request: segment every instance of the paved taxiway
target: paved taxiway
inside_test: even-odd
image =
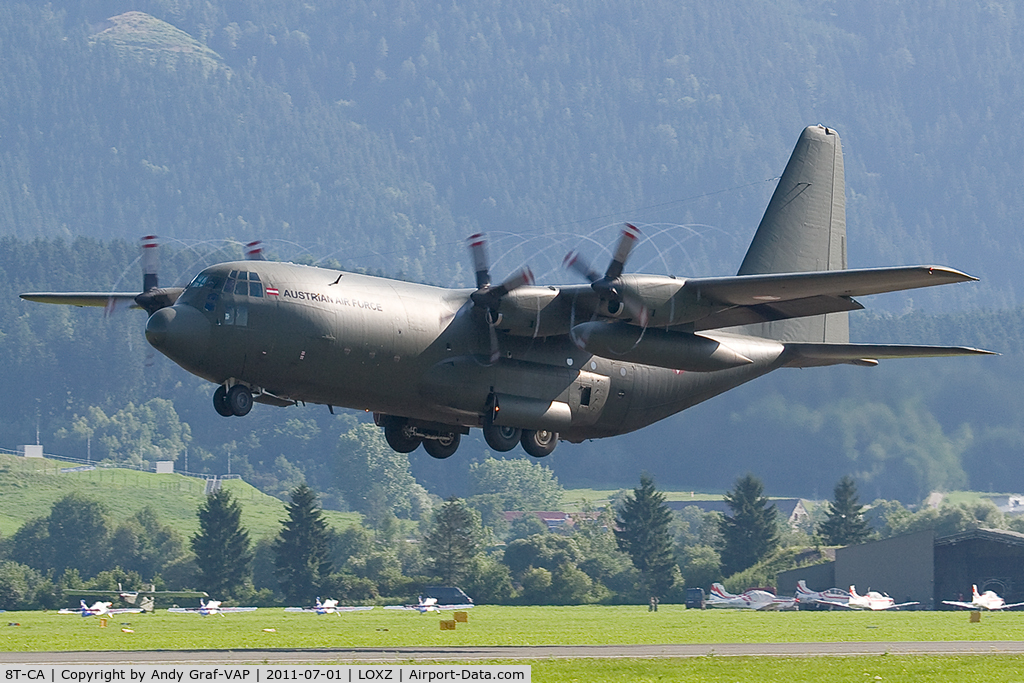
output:
[[[295,665],[321,663],[357,664],[430,662],[441,661],[519,660],[561,658],[679,658],[709,656],[766,656],[789,657],[879,655],[888,654],[927,655],[1024,654],[1024,641],[953,641],[949,642],[893,642],[676,644],[660,645],[541,646],[404,648],[197,650],[70,652],[0,652],[0,664],[45,664],[58,665],[81,664],[115,665],[136,664],[160,665],[251,664],[274,664]]]

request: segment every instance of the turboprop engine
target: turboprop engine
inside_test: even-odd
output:
[[[747,365],[753,361],[719,341],[693,333],[669,331],[651,328],[645,329],[625,323],[586,322],[572,327],[572,337],[578,347],[598,356],[606,358],[692,372],[710,372]]]

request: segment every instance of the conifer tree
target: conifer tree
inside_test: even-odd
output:
[[[451,496],[435,513],[433,527],[424,537],[424,550],[433,563],[437,575],[448,585],[456,585],[467,576],[472,561],[479,551],[481,544],[482,531],[478,516],[460,499]]]
[[[777,510],[763,494],[763,483],[757,478],[749,473],[736,481],[734,488],[725,495],[724,499],[734,516],[723,516],[721,523],[723,542],[721,557],[723,575],[729,576],[752,566],[776,549],[779,541],[777,525]]]
[[[635,567],[641,574],[641,582],[646,592],[659,598],[665,595],[674,583],[678,572],[674,559],[672,537],[670,533],[671,512],[665,503],[665,495],[656,490],[653,480],[646,474],[641,474],[640,486],[627,496],[617,514],[615,535],[618,548],[630,556]]]
[[[198,514],[200,530],[191,538],[191,546],[195,554],[198,568],[198,587],[220,600],[236,595],[245,584],[249,577],[252,554],[248,532],[241,525],[241,507],[228,490],[223,488],[208,497],[206,501],[199,509]]]
[[[845,475],[836,485],[834,491],[834,500],[828,503],[827,518],[817,527],[818,534],[827,545],[847,545],[860,543],[871,537],[871,531],[867,521],[863,517],[864,506],[859,504],[855,481],[851,476]]]
[[[332,564],[330,558],[330,531],[318,503],[317,494],[304,483],[291,490],[291,502],[285,506],[288,515],[273,546],[275,573],[282,591],[289,600],[294,602],[303,601],[310,603],[319,595],[323,582],[331,574]]]

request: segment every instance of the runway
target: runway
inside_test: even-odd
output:
[[[407,648],[195,650],[107,651],[72,652],[0,652],[0,664],[43,664],[58,665],[81,664],[114,665],[141,664],[153,665],[268,664],[294,665],[331,663],[348,664],[455,662],[473,662],[485,660],[529,660],[587,658],[682,658],[711,656],[743,657],[796,657],[898,655],[943,655],[1024,654],[1024,641],[950,641],[943,642],[747,643],[571,646],[526,646]]]

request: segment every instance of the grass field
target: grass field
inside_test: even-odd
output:
[[[27,520],[49,514],[50,508],[55,501],[72,492],[78,492],[101,501],[107,506],[115,525],[149,504],[156,510],[162,523],[172,526],[187,537],[198,529],[196,512],[204,500],[205,480],[174,474],[157,474],[126,469],[100,468],[88,471],[66,472],[60,470],[73,467],[70,463],[47,459],[26,459],[0,453],[0,534],[7,536],[12,534]],[[265,535],[276,535],[285,514],[283,502],[262,492],[241,480],[226,480],[223,485],[235,495],[242,505],[242,521],[254,541]],[[359,514],[325,510],[325,517],[332,526],[341,529],[360,520]]]
[[[0,650],[14,651],[260,648],[396,647],[531,645],[892,641],[999,640],[1024,641],[1024,613],[1015,612],[984,614],[981,623],[970,624],[966,612],[809,612],[763,613],[739,611],[686,610],[677,605],[666,605],[654,615],[644,607],[604,606],[552,607],[479,606],[470,612],[468,624],[459,624],[456,631],[440,631],[437,615],[378,610],[335,616],[286,613],[281,609],[267,609],[218,617],[170,614],[162,610],[152,614],[132,614],[110,617],[106,628],[101,628],[99,619],[40,612],[11,612],[4,614]]]

